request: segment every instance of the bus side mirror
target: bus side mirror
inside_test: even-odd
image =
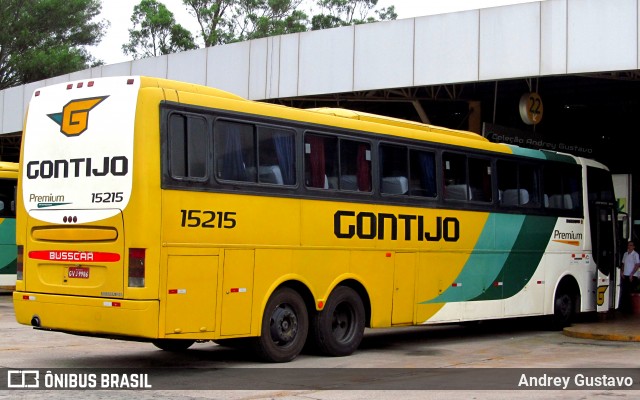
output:
[[[629,218],[628,214],[624,213],[618,213],[618,227],[619,231],[621,234],[621,238],[625,240],[626,242],[629,238]]]

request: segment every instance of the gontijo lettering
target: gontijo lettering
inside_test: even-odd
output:
[[[104,176],[108,175],[117,176],[126,176],[129,170],[129,161],[127,157],[123,156],[118,156],[114,157],[103,157],[102,161],[96,160],[89,158],[82,158],[33,161],[29,161],[26,166],[27,179],[41,179],[79,177]]]
[[[414,234],[418,241],[438,241],[457,242],[460,237],[460,224],[458,219],[454,217],[446,217],[438,216],[430,220],[425,220],[424,216],[420,215],[359,212],[338,210],[334,215],[334,233],[337,238],[348,239],[356,236],[360,239],[385,239],[387,226],[390,230],[390,240],[398,240],[399,229],[402,234],[402,238],[407,241],[412,240]],[[425,230],[428,226],[429,230]]]

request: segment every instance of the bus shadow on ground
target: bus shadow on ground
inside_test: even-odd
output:
[[[524,333],[554,331],[560,331],[552,327],[549,317],[525,317],[508,319],[477,321],[472,322],[417,326],[402,328],[367,329],[359,349],[364,350],[379,350],[400,347],[413,346],[417,344],[426,343],[435,345],[447,342],[463,340],[474,340],[489,336],[502,335],[512,335],[518,333]]]

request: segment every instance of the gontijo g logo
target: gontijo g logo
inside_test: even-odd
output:
[[[99,97],[87,98],[83,99],[73,100],[65,105],[61,113],[46,114],[50,118],[60,126],[60,132],[69,137],[78,136],[88,129],[89,112],[109,96],[101,96]]]

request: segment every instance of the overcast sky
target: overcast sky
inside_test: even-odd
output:
[[[141,0],[104,0],[101,17],[111,22],[105,36],[99,46],[89,48],[90,53],[96,58],[102,60],[107,64],[112,64],[130,60],[132,58],[123,54],[121,48],[124,43],[128,42],[128,29],[133,28],[130,19],[134,7]],[[513,4],[532,2],[537,0],[379,0],[378,7],[387,7],[394,4],[399,19],[428,15]],[[194,17],[188,14],[181,0],[157,0],[165,5],[174,14],[175,20],[196,35],[199,29]]]

